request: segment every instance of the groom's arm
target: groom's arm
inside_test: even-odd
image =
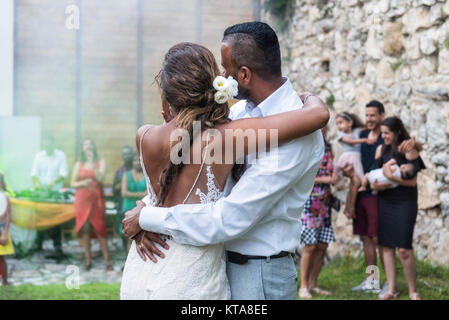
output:
[[[198,245],[205,245],[223,242],[236,238],[246,232],[268,213],[271,209],[297,181],[307,175],[315,175],[323,153],[322,134],[314,133],[314,138],[305,136],[299,145],[296,140],[277,149],[278,156],[277,167],[273,161],[277,160],[271,154],[246,170],[244,174],[232,190],[229,196],[222,198],[215,203],[203,204],[192,204],[180,205],[170,208],[146,207],[141,210],[139,220],[140,227],[145,230],[170,235],[179,243]]]

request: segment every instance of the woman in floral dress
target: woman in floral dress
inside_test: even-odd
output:
[[[317,280],[324,261],[325,254],[329,243],[335,241],[334,235],[331,223],[331,210],[333,199],[330,185],[336,183],[335,178],[333,178],[333,156],[331,146],[325,139],[325,150],[323,158],[315,180],[315,183],[310,196],[306,202],[301,217],[302,224],[301,243],[305,245],[301,258],[301,286],[299,292],[299,298],[308,299],[312,298],[312,293],[324,295],[331,295],[329,291],[323,290],[317,287]],[[323,138],[325,135],[325,129],[323,128]]]

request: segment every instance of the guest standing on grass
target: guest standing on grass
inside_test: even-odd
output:
[[[407,282],[410,300],[421,300],[416,288],[416,265],[412,247],[414,226],[415,226],[418,208],[417,203],[417,176],[406,180],[392,174],[391,165],[393,161],[399,166],[406,163],[413,163],[416,172],[426,168],[416,149],[404,154],[397,149],[403,141],[411,139],[401,120],[396,117],[389,117],[384,120],[381,127],[382,136],[385,143],[376,149],[376,159],[378,167],[381,167],[386,178],[400,185],[392,189],[389,184],[372,183],[372,189],[378,191],[379,227],[379,244],[382,248],[384,266],[388,283],[388,291],[380,295],[378,299],[387,300],[397,297],[396,284],[396,258],[395,253],[397,248]]]
[[[363,249],[366,267],[373,265],[377,267],[378,228],[378,202],[377,195],[372,194],[371,190],[368,185],[367,190],[358,192],[355,207],[355,215],[347,217],[353,219],[353,231],[354,235],[359,235],[363,245]],[[360,138],[366,138],[374,140],[374,144],[361,143],[361,157],[364,173],[368,172],[372,169],[375,162],[375,155],[377,147],[384,143],[381,133],[381,125],[385,115],[384,105],[375,99],[366,104],[365,113],[365,117],[366,129],[360,133]],[[376,292],[378,293],[380,289],[380,284],[376,279],[374,283],[368,276],[362,283],[352,288],[353,291]],[[402,142],[399,147],[399,151],[406,152],[419,147],[414,139],[409,139]],[[353,167],[348,167],[343,171],[345,176],[351,177],[350,192],[356,192],[357,184],[353,181],[355,176]],[[387,281],[382,288],[382,293],[386,292],[388,287]],[[381,252],[382,247],[379,247],[379,255],[383,266],[383,260]],[[363,270],[364,275],[366,270]]]
[[[336,182],[341,176],[345,167],[351,166],[354,170],[355,175],[353,176],[352,181],[355,187],[348,190],[345,208],[345,215],[350,218],[354,215],[358,187],[363,179],[364,175],[363,166],[361,160],[361,143],[374,144],[376,140],[368,138],[360,138],[360,131],[366,127],[357,115],[346,112],[341,113],[337,114],[336,119],[337,128],[339,132],[338,138],[337,139],[340,144],[342,149],[342,153],[337,161],[333,175]]]
[[[134,155],[132,165],[132,169],[125,172],[122,179],[121,188],[121,194],[123,198],[120,217],[122,221],[123,220],[125,212],[133,209],[136,205],[136,201],[142,199],[147,193],[147,188],[145,179],[138,155],[135,152]],[[124,240],[124,244],[126,244],[127,238],[123,236],[122,228],[122,224],[120,222],[119,229],[119,233]],[[125,248],[129,247],[129,241],[128,244]]]
[[[123,198],[121,193],[122,185],[122,179],[126,171],[132,170],[133,164],[133,160],[134,152],[132,146],[123,146],[121,150],[121,155],[123,162],[122,166],[115,171],[113,183],[113,196],[115,207],[117,211],[116,218],[116,225],[121,227],[121,221],[123,220],[123,216],[121,213],[122,204]],[[126,238],[123,243],[126,244]]]
[[[363,249],[366,266],[377,265],[378,218],[377,196],[372,194],[369,188],[366,191],[358,192],[355,205],[355,214],[347,218],[353,218],[353,231],[354,235],[359,235],[363,245]],[[361,160],[364,173],[369,172],[375,160],[375,153],[378,146],[383,144],[383,140],[380,131],[380,126],[384,118],[385,112],[383,104],[375,99],[366,104],[365,113],[366,130],[361,131],[360,138],[369,138],[376,141],[374,144],[361,143]],[[380,283],[371,283],[368,276],[361,284],[351,289],[354,291],[363,291],[367,292],[375,290],[380,287]],[[357,183],[351,181],[356,177],[353,170],[344,172],[351,177],[350,192],[357,192]]]
[[[6,193],[6,183],[4,182],[4,178],[2,174],[0,174],[0,269],[2,277],[2,285],[9,285],[7,278],[8,272],[5,256],[14,254],[14,250],[11,238],[9,233],[9,229],[11,221],[11,208],[9,200]]]
[[[107,242],[105,208],[105,201],[102,183],[106,169],[106,165],[104,159],[99,159],[94,142],[90,139],[86,139],[83,143],[80,161],[76,163],[73,172],[71,182],[72,188],[76,188],[75,199],[76,229],[77,233],[81,235],[85,251],[85,256],[86,262],[84,267],[87,271],[91,266],[91,235],[92,231],[96,236],[100,244],[107,270],[112,270],[112,266],[109,260]]]
[[[301,258],[301,286],[299,292],[299,297],[303,299],[311,299],[313,293],[323,295],[331,295],[331,292],[321,289],[317,285],[317,280],[324,261],[325,254],[329,243],[335,241],[331,220],[332,198],[331,189],[330,185],[335,183],[339,177],[333,175],[333,156],[331,146],[324,138],[325,150],[323,158],[317,174],[312,192],[305,204],[301,217],[302,226],[301,237],[301,243],[305,245]],[[325,137],[325,127],[322,132]]]

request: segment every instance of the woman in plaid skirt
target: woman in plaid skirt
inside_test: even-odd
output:
[[[334,235],[331,223],[331,210],[333,199],[330,185],[337,183],[333,177],[333,156],[331,146],[325,139],[325,149],[323,159],[315,179],[315,183],[310,196],[306,202],[301,217],[302,224],[301,243],[305,245],[301,259],[301,286],[299,292],[299,298],[308,299],[312,298],[312,293],[324,295],[331,295],[329,291],[323,290],[317,287],[317,280],[324,261],[325,254],[329,243],[335,241]],[[325,135],[325,128],[322,128],[323,138]]]

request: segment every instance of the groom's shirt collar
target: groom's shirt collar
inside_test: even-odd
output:
[[[280,112],[292,110],[286,105],[280,101],[285,101],[284,99],[288,97],[295,92],[292,85],[290,81],[287,77],[283,77],[284,84],[275,91],[258,105],[255,105],[253,101],[246,100],[245,111],[249,117],[258,117],[269,116]]]

